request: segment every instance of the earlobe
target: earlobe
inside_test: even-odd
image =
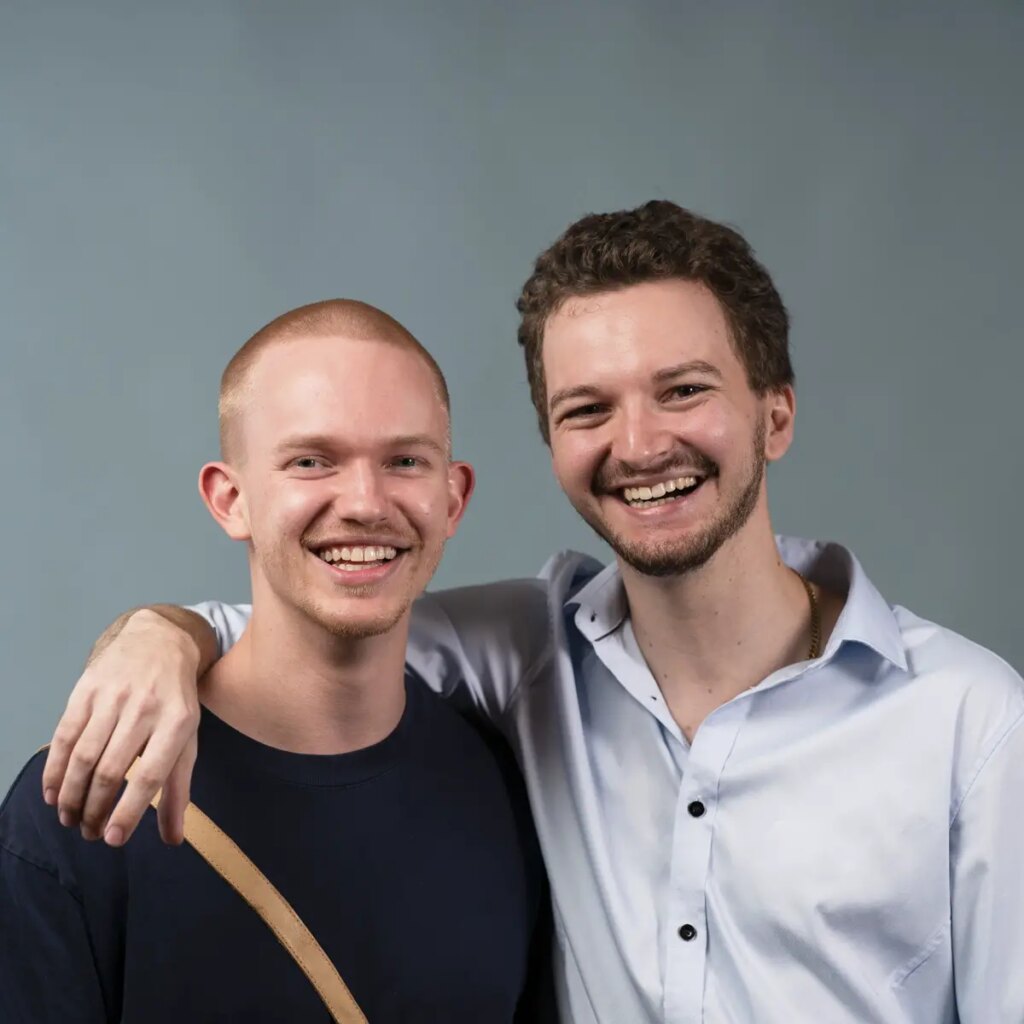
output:
[[[243,541],[251,540],[246,504],[234,470],[228,464],[221,462],[213,462],[204,465],[200,471],[198,482],[199,491],[204,503],[213,517],[231,539]]]
[[[475,472],[470,464],[465,462],[453,462],[449,465],[448,478],[448,524],[447,537],[451,538],[455,533],[468,504],[475,487]]]

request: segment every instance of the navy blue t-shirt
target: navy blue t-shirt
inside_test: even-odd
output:
[[[477,1024],[548,1019],[548,920],[542,867],[521,783],[507,753],[418,682],[408,682],[406,711],[393,734],[370,748],[347,754],[314,757],[281,751],[252,741],[204,709],[191,799],[239,845],[294,907],[339,971],[371,1024],[395,1022]],[[0,809],[0,1019],[5,1023],[93,1022],[328,1021],[329,1016],[312,985],[262,920],[188,844],[170,848],[160,841],[152,808],[127,846],[114,850],[61,827],[41,796],[42,753],[31,758]]]

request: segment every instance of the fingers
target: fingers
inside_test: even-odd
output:
[[[165,843],[177,845],[184,841],[184,813],[190,798],[190,783],[197,752],[197,742],[195,736],[179,757],[164,787],[158,811],[158,824],[161,837]]]
[[[89,779],[80,815],[82,834],[87,840],[93,840],[102,835],[118,794],[125,781],[127,771],[145,745],[151,728],[148,720],[140,716],[133,708],[122,709],[110,738]]]
[[[62,784],[59,789],[57,803],[61,823],[69,828],[79,824],[87,790],[94,771],[115,728],[118,713],[116,706],[93,707],[90,717],[68,756]]]
[[[166,813],[168,822],[177,814],[179,825],[165,834],[162,827],[161,832],[166,841],[180,841],[180,819],[184,812],[184,805],[181,801],[184,792],[186,804],[188,788],[195,759],[195,735],[198,718],[198,710],[183,713],[170,724],[160,727],[147,744],[123,792],[106,825],[104,836],[109,845],[117,846],[128,840],[138,825],[157,791],[169,781],[172,769],[178,769],[171,786],[172,805]]]
[[[71,697],[53,735],[48,751],[42,777],[44,801],[51,806],[57,806],[58,796],[66,773],[73,748],[84,730],[89,717],[89,708],[86,702],[78,698],[76,690]]]

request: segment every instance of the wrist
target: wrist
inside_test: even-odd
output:
[[[132,612],[122,630],[122,636],[129,636],[133,639],[142,639],[149,645],[168,645],[177,652],[191,673],[196,674],[199,666],[201,654],[199,644],[189,631],[160,612],[148,607],[144,607]]]

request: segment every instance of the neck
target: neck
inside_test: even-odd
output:
[[[741,530],[726,542],[704,566],[682,575],[660,578],[646,576],[620,563],[633,629],[642,652],[678,724],[689,737],[709,712],[786,665],[806,659],[809,647],[810,615],[808,598],[800,578],[781,561],[767,513],[755,514]]]
[[[244,635],[205,677],[200,697],[205,706],[239,731],[269,746],[298,753],[337,754],[365,748],[383,740],[397,726],[405,707],[404,669],[408,628],[408,612],[391,630],[376,636],[353,638],[336,636],[295,609],[267,611],[254,603],[252,619]]]

